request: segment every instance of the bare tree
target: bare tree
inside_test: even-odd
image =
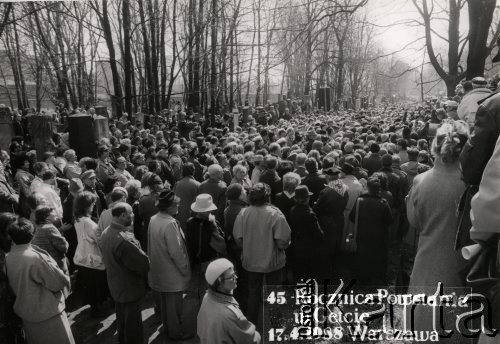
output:
[[[109,55],[109,61],[112,74],[113,84],[113,91],[114,93],[111,97],[112,101],[117,117],[121,117],[122,113],[122,99],[121,78],[118,69],[118,64],[117,64],[113,37],[110,24],[108,10],[108,4],[107,0],[102,0],[102,9],[101,9],[97,0],[95,0],[90,4],[98,17],[101,24]]]
[[[422,0],[421,4],[416,0],[412,0],[422,19],[425,32],[426,47],[430,62],[440,77],[446,84],[448,96],[453,96],[456,84],[465,77],[469,79],[484,73],[485,60],[489,52],[487,45],[489,30],[492,21],[496,0],[479,0],[475,1],[459,0],[448,0],[448,8],[444,9],[436,10],[436,4],[432,1]],[[438,57],[434,49],[433,37],[437,37],[447,42],[447,61],[448,67],[446,71],[443,63]],[[469,31],[467,35],[460,35],[459,27],[461,12],[466,4],[468,4],[469,16]],[[436,18],[448,21],[448,33],[446,37],[439,34],[433,25],[433,19],[438,16],[437,11],[442,15],[444,11],[444,18]],[[466,70],[461,64],[462,56],[466,43],[469,42],[469,49]],[[499,32],[498,27],[493,36],[498,37]]]

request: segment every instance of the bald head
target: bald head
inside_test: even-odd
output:
[[[127,203],[123,202],[119,202],[112,207],[111,213],[113,217],[113,221],[114,221],[126,227],[130,226],[132,224],[134,216],[133,213],[132,207]]]

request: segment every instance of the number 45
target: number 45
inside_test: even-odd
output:
[[[270,293],[267,299],[267,302],[270,304],[275,304],[273,303],[281,304],[285,304],[286,302],[285,293],[286,292],[282,291],[275,292],[274,291]]]

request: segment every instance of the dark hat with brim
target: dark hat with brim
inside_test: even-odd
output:
[[[312,193],[311,193],[306,185],[300,185],[296,187],[294,197],[298,199],[305,199],[307,198],[314,194]]]
[[[350,164],[346,162],[344,162],[341,167],[340,169],[343,173],[348,174],[352,174],[354,171],[354,167]]]
[[[180,202],[180,198],[176,196],[174,192],[169,190],[165,190],[160,193],[158,197],[157,202],[159,206],[168,207],[172,205]]]
[[[337,166],[333,165],[325,169],[324,167],[323,172],[323,174],[330,175],[336,175],[340,173],[341,172],[339,168]]]

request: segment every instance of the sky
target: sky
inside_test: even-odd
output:
[[[424,35],[423,26],[412,26],[405,22],[411,19],[417,19],[421,21],[420,15],[411,0],[370,0],[365,8],[367,15],[367,19],[372,23],[378,26],[377,31],[377,36],[381,45],[389,52],[404,50],[397,54],[400,58],[406,61],[411,65],[419,64],[421,63],[424,51],[422,48],[424,44],[423,40],[412,44],[411,42]],[[447,37],[447,23],[434,20],[431,25],[436,31]],[[468,21],[467,8],[465,7],[461,14],[460,29],[462,33],[468,32]],[[445,47],[446,43],[435,36],[432,43],[436,51],[446,52]],[[440,6],[446,9],[448,0],[434,0],[436,9]],[[419,4],[423,1],[418,0]],[[432,4],[432,0],[428,2]]]
[[[366,7],[368,21],[379,26],[377,30],[379,39],[384,47],[389,51],[397,51],[416,38],[416,35],[419,34],[419,30],[404,24],[395,24],[411,18],[418,18],[418,13],[410,0],[370,0]]]

